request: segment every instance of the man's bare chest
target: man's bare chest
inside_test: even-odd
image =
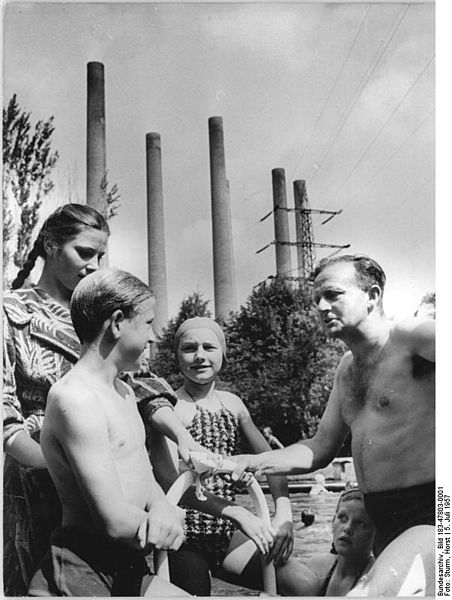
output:
[[[340,380],[341,403],[344,421],[349,425],[360,415],[369,411],[379,414],[383,417],[387,415],[394,415],[407,409],[413,395],[413,391],[418,384],[415,380],[413,374],[413,362],[411,357],[407,355],[397,356],[390,353],[375,359],[366,361],[352,360]]]

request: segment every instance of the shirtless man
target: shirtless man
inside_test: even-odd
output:
[[[434,595],[435,458],[434,453],[434,322],[413,318],[394,323],[385,316],[382,303],[386,275],[376,262],[365,256],[353,255],[321,261],[314,274],[314,298],[323,328],[328,337],[344,340],[349,349],[339,364],[330,398],[316,433],[312,438],[282,449],[256,455],[242,455],[233,478],[239,478],[244,469],[270,474],[302,474],[322,468],[332,461],[348,433],[352,434],[352,451],[358,484],[364,494],[366,507],[376,526],[375,566],[350,594],[363,596]]]
[[[158,577],[150,575],[144,555],[154,548],[177,550],[183,541],[184,510],[169,504],[154,477],[145,446],[145,433],[132,389],[116,377],[119,371],[135,370],[148,343],[154,340],[152,325],[155,301],[148,287],[128,273],[106,269],[86,277],[77,287],[72,297],[71,314],[75,329],[82,342],[81,356],[75,367],[51,388],[41,437],[42,448],[61,501],[63,512],[62,525],[52,536],[50,550],[30,584],[29,596],[139,596],[149,585],[153,595],[186,595],[183,591]]]

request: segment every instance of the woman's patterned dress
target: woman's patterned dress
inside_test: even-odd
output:
[[[79,356],[80,345],[71,322],[69,311],[56,302],[44,291],[34,286],[4,294],[3,301],[4,312],[3,331],[3,406],[4,444],[20,431],[39,441],[49,387],[70,369]],[[47,470],[22,466],[7,455],[4,464],[3,555],[4,595],[9,596],[26,595],[29,581],[33,575],[38,563],[47,549],[50,531],[60,524],[61,511],[57,495]]]

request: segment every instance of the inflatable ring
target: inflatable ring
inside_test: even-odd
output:
[[[168,501],[173,505],[177,505],[186,490],[195,483],[196,474],[191,471],[184,471],[173,484],[166,495]],[[263,492],[256,479],[252,477],[251,483],[247,488],[253,502],[257,515],[270,526],[270,516],[267,503]],[[263,571],[263,584],[265,593],[271,595],[277,595],[275,567],[272,563],[266,563],[263,555],[261,559]],[[156,574],[170,582],[168,558],[167,552],[162,549],[154,553],[154,561]]]

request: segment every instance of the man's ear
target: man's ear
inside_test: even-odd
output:
[[[382,293],[380,286],[376,285],[372,285],[368,291],[368,313],[372,312],[380,303]]]
[[[123,322],[125,317],[123,311],[119,309],[115,310],[110,317],[110,330],[114,339],[119,339]]]

